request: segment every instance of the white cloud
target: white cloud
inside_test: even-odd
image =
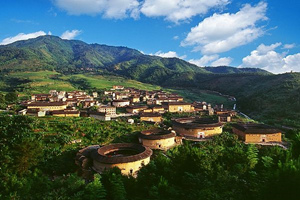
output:
[[[104,17],[109,18],[114,18],[118,19],[123,18],[130,16],[134,18],[138,17],[138,13],[137,9],[140,3],[136,0],[55,0],[55,4],[60,8],[67,11],[69,14],[74,15],[82,15],[80,14],[94,15],[103,14]]]
[[[23,33],[19,33],[18,35],[11,37],[6,38],[1,41],[0,45],[5,45],[18,41],[22,40],[26,40],[46,35],[47,34],[43,31],[40,31],[36,32],[27,34]]]
[[[264,69],[273,73],[281,73],[288,72],[292,70],[295,71],[300,72],[300,53],[286,56],[286,52],[280,53],[276,52],[275,49],[280,46],[281,46],[281,43],[277,43],[267,46],[263,44],[259,45],[256,50],[252,51],[250,55],[243,58],[243,63],[238,67],[253,67],[260,68]]]
[[[165,53],[163,52],[159,51],[154,54],[154,55],[167,58],[171,58],[176,57],[182,59],[186,58],[186,55],[180,56],[175,52],[174,51],[170,51]]]
[[[178,40],[179,38],[179,36],[175,36],[174,35],[173,40]]]
[[[283,47],[283,49],[291,49],[295,47],[295,44],[285,44]]]
[[[68,40],[71,40],[78,36],[81,32],[80,30],[74,30],[70,31],[68,30],[64,32],[60,37],[60,38]]]
[[[256,54],[263,55],[264,55],[271,51],[273,51],[278,47],[282,45],[281,43],[274,43],[276,44],[272,44],[268,46],[263,44],[262,44],[258,46],[256,52],[258,53]]]
[[[221,8],[228,4],[230,0],[174,0],[145,0],[141,7],[141,12],[145,15],[149,17],[165,17],[166,20],[171,21],[176,23],[187,20],[194,16],[203,14],[207,13],[209,9],[218,7]]]
[[[232,14],[228,13],[220,14],[213,14],[212,16],[205,19],[196,26],[191,29],[184,41],[180,42],[182,46],[194,46],[194,51],[200,51],[204,54],[212,54],[224,52],[228,51],[232,49],[249,43],[264,34],[264,31],[262,27],[257,26],[257,23],[264,20],[267,20],[266,14],[267,4],[263,2],[261,2],[255,6],[247,4],[242,7],[239,12]]]
[[[189,62],[196,65],[200,67],[209,66],[227,66],[232,62],[232,58],[228,57],[225,57],[219,58],[219,55],[215,54],[213,55],[205,55],[199,59],[193,59],[189,60]]]
[[[208,66],[208,64],[215,60],[216,60],[220,57],[217,55],[205,55],[199,59],[193,59],[189,60],[189,62],[196,65],[200,67],[207,66]]]
[[[97,15],[101,14],[107,18],[114,18],[118,19],[127,17],[138,18],[141,13],[148,17],[164,17],[166,20],[177,23],[188,20],[194,16],[198,15],[205,14],[212,8],[221,8],[228,4],[230,0],[163,0],[96,0],[54,0],[56,6],[62,9],[67,11],[70,15],[79,15],[83,14],[92,15]]]
[[[300,53],[296,53],[298,54],[290,55],[286,56],[283,60],[284,60],[285,64],[283,67],[283,72],[287,72],[291,71],[300,72]]]
[[[232,61],[232,58],[228,57],[223,57],[221,58],[220,58],[217,60],[211,63],[211,66],[229,66]]]

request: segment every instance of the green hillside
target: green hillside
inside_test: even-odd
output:
[[[202,91],[211,90],[237,97],[237,108],[253,117],[274,123],[278,121],[284,124],[299,126],[300,122],[299,117],[300,109],[299,105],[300,81],[299,73],[290,73],[278,75],[274,75],[264,70],[251,68],[237,68],[224,66],[218,67],[208,67],[202,68],[177,58],[163,58],[155,56],[145,55],[136,50],[125,47],[117,47],[95,44],[88,44],[81,41],[71,40],[64,40],[54,36],[43,36],[25,41],[19,41],[12,44],[0,46],[0,90],[5,92],[16,90],[23,93],[36,92],[45,92],[50,89],[71,90],[80,88],[89,89],[106,88],[116,84],[145,89],[159,87],[153,85],[158,85],[165,88],[174,88],[187,97],[193,97],[197,100],[201,100],[197,96],[210,98],[211,93]],[[220,98],[213,95],[212,100]],[[152,84],[147,85],[142,83]]]
[[[256,119],[260,119],[264,121],[269,122],[291,125],[292,126],[300,126],[300,73],[284,73],[286,74],[272,75],[267,75],[263,76],[259,75],[244,75],[240,74],[224,75],[220,75],[212,77],[208,76],[203,77],[203,76],[198,77],[197,84],[199,88],[204,89],[219,91],[236,97],[238,109],[240,109]]]
[[[4,73],[20,71],[29,71],[54,70],[62,73],[91,72],[89,71],[107,73],[111,73],[149,82],[153,82],[165,80],[182,73],[226,73],[269,73],[263,70],[253,69],[239,69],[231,67],[203,68],[177,58],[164,58],[156,56],[145,55],[136,50],[125,47],[118,47],[95,44],[89,44],[76,40],[64,40],[58,37],[46,35],[24,41],[20,41],[7,45],[0,45],[0,72]]]
[[[93,44],[87,44],[81,41],[69,40],[63,40],[55,36],[42,36],[37,38],[24,41],[20,41],[4,46],[0,46],[0,68],[1,72],[31,71],[48,70],[55,70],[59,72],[66,73],[93,71],[116,71],[120,74],[126,75],[125,70],[135,71],[137,73],[141,73],[140,69],[143,68],[152,71],[153,67],[168,73],[184,71],[205,71],[190,63],[174,58],[172,59],[162,58],[154,56],[145,55],[136,50],[125,47],[114,47],[105,45]]]
[[[4,92],[17,91],[23,94],[40,93],[47,93],[53,89],[59,90],[70,91],[81,89],[106,89],[110,88],[114,85],[123,85],[127,87],[134,87],[139,89],[152,90],[160,89],[159,86],[152,85],[125,78],[109,75],[98,75],[84,74],[64,75],[60,73],[51,71],[39,71],[37,72],[18,72],[10,73],[2,77],[0,81],[0,91]]]
[[[265,74],[271,74],[271,73],[265,70],[264,70],[257,68],[241,68],[233,67],[223,66],[219,66],[217,67],[205,67],[204,69],[210,72],[218,74],[225,74],[242,73],[248,73]]]
[[[179,89],[172,89],[164,88],[155,85],[144,83],[138,81],[117,76],[109,75],[80,74],[66,75],[57,72],[49,71],[40,71],[38,72],[17,72],[4,76],[0,80],[0,92],[9,92],[16,91],[22,96],[28,96],[34,93],[47,93],[51,90],[68,91],[80,90],[91,91],[97,91],[112,88],[113,85],[122,85],[126,87],[133,87],[138,89],[147,90],[154,90],[163,89],[170,92],[174,92],[179,94],[183,96],[187,102],[200,101],[205,101],[209,102],[213,104],[223,104],[232,108],[233,102],[224,97],[212,92],[208,91],[191,90]]]

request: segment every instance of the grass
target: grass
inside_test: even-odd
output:
[[[163,89],[167,91],[177,93],[184,97],[185,101],[191,102],[196,101],[205,101],[214,105],[217,104],[224,104],[224,106],[231,109],[234,103],[225,97],[219,95],[219,94],[208,91],[203,90],[189,89],[174,89],[162,88],[159,86],[143,83],[137,81],[115,76],[84,74],[68,75],[63,75],[57,72],[53,71],[40,71],[38,72],[33,72],[11,73],[9,77],[16,78],[22,78],[29,79],[31,82],[19,85],[25,89],[20,93],[22,96],[27,95],[34,93],[47,93],[51,90],[66,91],[71,91],[79,89],[70,83],[70,79],[74,78],[86,80],[92,88],[103,89],[107,89],[112,88],[113,85],[122,85],[126,87],[133,87],[138,89],[149,90],[154,90]],[[0,82],[0,86],[5,87],[5,83]],[[59,78],[54,79],[57,75]]]
[[[205,90],[189,89],[172,89],[169,91],[175,92],[179,94],[184,97],[186,101],[190,102],[197,101],[204,101],[213,105],[219,104],[218,105],[222,104],[226,107],[224,108],[232,109],[235,102],[234,102],[230,100],[226,97],[222,96],[217,93],[210,91]]]
[[[51,71],[41,71],[37,72],[30,72],[14,73],[10,74],[10,77],[17,78],[26,78],[30,80],[31,82],[24,84],[20,85],[26,89],[21,93],[27,94],[34,93],[48,93],[51,89],[69,91],[76,90],[76,88],[71,85],[68,81],[59,80],[55,80],[51,78],[55,75],[58,75],[59,73]]]
[[[94,87],[98,89],[107,89],[112,88],[113,85],[121,85],[127,87],[133,87],[138,89],[147,90],[155,90],[160,89],[160,87],[149,84],[139,82],[134,80],[126,79],[121,77],[113,76],[90,75],[89,75],[79,74],[78,75],[74,75],[68,76],[68,78],[72,78],[73,77],[87,80],[91,87]]]
[[[59,74],[58,72],[52,71],[40,71],[36,72],[27,72],[13,73],[9,74],[13,77],[17,77],[28,78],[34,80],[40,80],[48,77],[51,76]]]
[[[100,89],[107,89],[112,88],[113,85],[122,85],[126,87],[132,87],[145,90],[155,90],[160,89],[160,87],[149,84],[142,83],[137,81],[115,76],[86,75],[84,74],[70,75],[66,76],[54,71],[41,71],[37,72],[33,72],[11,73],[9,76],[12,78],[16,78],[29,79],[31,82],[17,86],[25,89],[20,94],[43,93],[47,93],[53,89],[60,91],[70,91],[79,89],[68,81],[72,78],[84,79],[93,87]],[[5,87],[5,83],[0,80],[0,85],[3,89]],[[53,78],[58,75],[60,79],[55,79]]]

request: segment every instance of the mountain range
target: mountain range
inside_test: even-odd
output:
[[[269,73],[261,69],[247,68],[222,67],[216,68],[209,67],[205,68],[201,68],[193,64],[177,58],[164,58],[156,56],[146,55],[134,49],[123,47],[118,47],[95,44],[89,44],[76,40],[64,40],[58,37],[46,35],[48,36],[42,36],[32,39],[20,41],[7,45],[0,46],[0,67],[1,71],[41,70],[50,69],[66,73],[69,72],[89,70],[107,70],[119,74],[131,75],[134,79],[137,73],[146,75],[148,71],[156,73],[164,73],[168,74],[184,72],[211,73]]]
[[[290,73],[275,75],[267,71],[256,68],[238,68],[225,66],[215,67],[200,67],[178,58],[164,58],[156,56],[146,55],[134,49],[123,47],[118,47],[95,44],[88,44],[84,42],[76,40],[64,40],[58,37],[46,35],[36,38],[0,46],[0,76],[9,76],[10,73],[32,71],[41,71],[45,70],[54,71],[64,74],[79,74],[83,73],[96,74],[107,74],[119,76],[165,87],[190,88],[195,88],[201,90],[212,90],[237,97],[238,108],[260,119],[267,120],[271,118],[278,120],[286,120],[288,124],[294,124],[294,120],[300,122],[300,73]]]

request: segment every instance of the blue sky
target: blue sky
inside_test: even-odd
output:
[[[152,0],[27,0],[16,0],[12,1],[0,1],[0,44],[5,45],[18,40],[26,39],[48,34],[56,35],[66,39],[77,39],[89,43],[95,43],[119,46],[125,46],[139,50],[146,54],[156,55],[166,57],[179,57],[200,66],[209,66],[228,65],[238,67],[256,67],[265,69],[275,73],[280,73],[292,71],[300,71],[300,11],[300,2],[296,0],[272,0],[265,1],[251,0]]]

